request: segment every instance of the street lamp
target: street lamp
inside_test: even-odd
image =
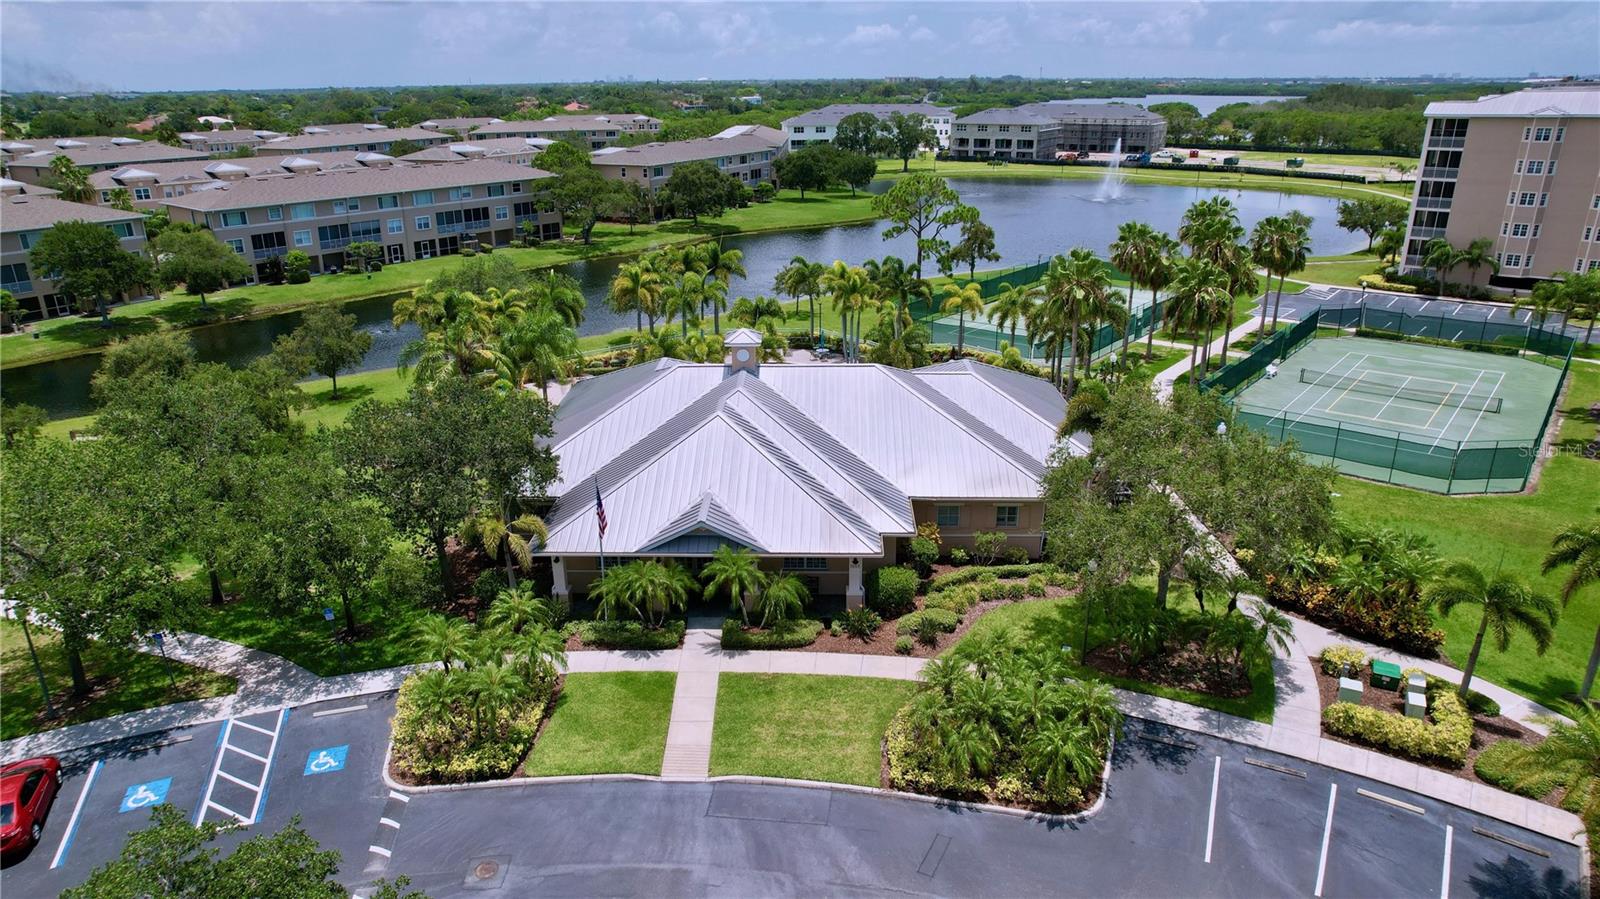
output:
[[[17,618],[21,623],[22,628],[39,684],[47,718],[53,719],[59,716],[53,705],[47,682],[33,642],[28,622],[28,612],[25,608],[20,615],[16,613],[16,601],[5,601],[5,588],[0,587],[0,608],[4,608],[6,614]]]

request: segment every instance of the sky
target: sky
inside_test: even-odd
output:
[[[1454,74],[1500,78],[1600,72],[1600,3],[1306,2],[747,2],[609,2],[509,3],[414,0],[410,2],[18,2],[0,0],[0,88],[8,90],[185,90],[613,80],[756,80],[835,77],[1017,75],[1057,77],[1346,77]]]

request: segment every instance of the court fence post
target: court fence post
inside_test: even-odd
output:
[[[1447,479],[1446,494],[1453,494],[1453,483],[1457,466],[1461,452],[1461,444],[1458,440],[1455,445],[1455,450],[1452,456],[1450,470]]]
[[[1390,481],[1392,484],[1397,462],[1398,454],[1399,438],[1394,438],[1390,469]]]
[[[1339,460],[1338,450],[1340,439],[1342,432],[1342,422],[1335,421],[1335,435],[1332,450],[1332,457]]]

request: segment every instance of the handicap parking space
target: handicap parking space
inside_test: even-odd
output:
[[[265,804],[268,784],[281,733],[290,713],[286,708],[232,719],[224,724],[201,806],[194,820],[227,823],[251,824],[258,820]]]

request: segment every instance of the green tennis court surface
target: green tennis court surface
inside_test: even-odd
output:
[[[1530,359],[1369,338],[1343,337],[1312,339],[1277,364],[1275,373],[1254,382],[1235,394],[1234,405],[1244,423],[1275,438],[1295,440],[1304,452],[1329,458],[1349,474],[1448,492],[1519,490],[1536,454],[1536,444],[1562,370]]]

